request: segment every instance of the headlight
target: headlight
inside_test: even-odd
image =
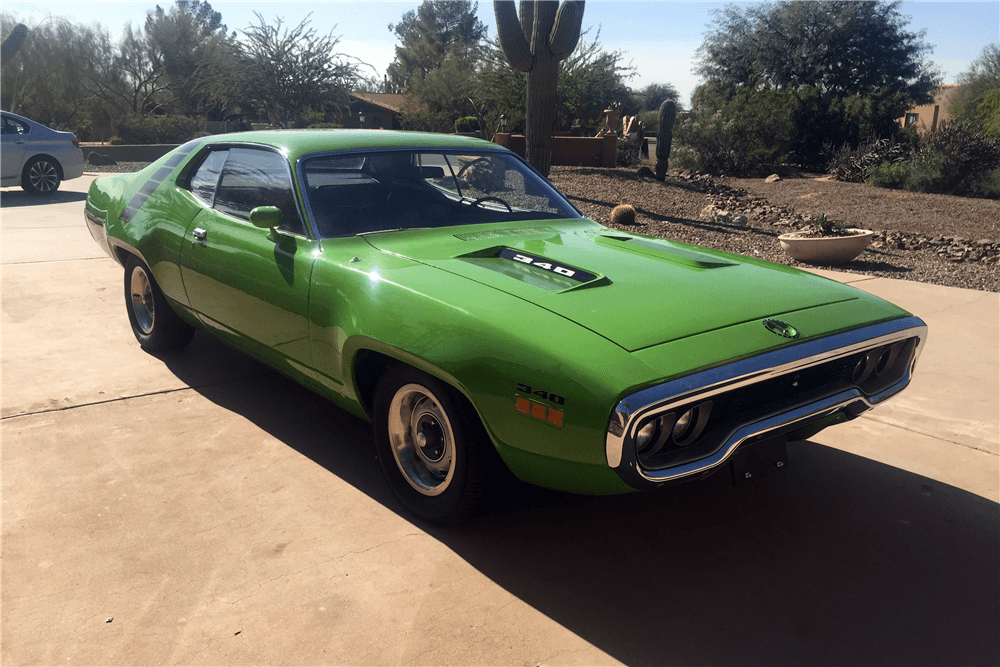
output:
[[[639,429],[635,439],[637,451],[640,451],[648,447],[656,433],[658,423],[660,419],[655,419],[649,421]]]
[[[683,438],[694,421],[694,407],[684,412],[677,421],[672,430],[672,435],[675,441]]]

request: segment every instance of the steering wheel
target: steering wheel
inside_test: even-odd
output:
[[[465,180],[465,175],[467,171],[477,165],[482,164],[491,164],[491,159],[484,157],[479,157],[461,167],[457,173],[457,177],[462,180]]]

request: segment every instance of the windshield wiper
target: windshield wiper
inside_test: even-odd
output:
[[[382,233],[386,233],[400,231],[428,229],[428,227],[400,227],[398,228],[392,228],[379,230],[367,231],[358,233],[354,236],[358,237],[371,234]]]

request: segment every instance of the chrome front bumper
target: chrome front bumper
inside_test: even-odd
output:
[[[794,431],[841,412],[847,419],[851,419],[898,393],[908,385],[927,336],[927,325],[917,317],[907,317],[811,341],[704,371],[639,391],[621,400],[612,413],[606,437],[606,456],[608,465],[631,487],[644,488],[705,474],[724,464],[739,447],[750,439]],[[736,425],[717,447],[703,457],[666,468],[651,470],[644,469],[636,455],[634,439],[640,424],[650,417],[686,404],[698,402],[791,373],[911,338],[918,339],[912,357],[901,379],[872,395],[866,395],[858,386],[773,414],[760,414],[744,423]]]

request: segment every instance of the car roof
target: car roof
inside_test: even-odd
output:
[[[208,144],[231,144],[246,143],[270,146],[282,150],[292,162],[305,155],[340,150],[385,149],[398,148],[463,148],[480,151],[485,149],[504,150],[492,142],[462,136],[419,132],[381,130],[340,129],[267,130],[216,135],[205,139]]]

